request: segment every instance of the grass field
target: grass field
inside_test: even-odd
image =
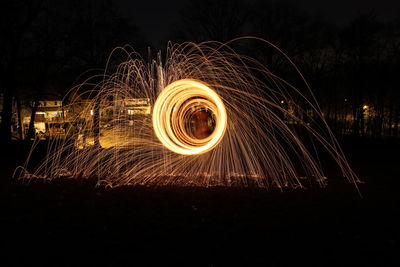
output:
[[[361,198],[354,186],[337,177],[331,177],[327,188],[308,187],[304,190],[269,191],[255,188],[190,188],[168,187],[149,188],[145,187],[95,188],[94,182],[86,180],[59,180],[45,183],[34,179],[28,185],[11,178],[12,170],[24,160],[27,144],[15,143],[2,143],[2,159],[0,191],[1,266],[101,266],[142,266],[149,265],[164,266],[173,265],[198,266],[260,266],[400,266],[399,253],[400,249],[399,234],[400,217],[398,206],[400,202],[399,186],[400,168],[398,153],[400,142],[395,140],[377,141],[345,138],[341,142],[348,158],[355,171],[365,183],[360,185]]]

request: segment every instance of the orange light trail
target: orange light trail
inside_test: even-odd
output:
[[[154,132],[162,144],[170,150],[178,154],[187,155],[201,154],[209,151],[215,147],[220,142],[224,135],[227,123],[227,116],[224,104],[219,95],[205,84],[201,82],[189,79],[181,79],[170,84],[164,89],[158,97],[154,105],[152,119]],[[215,115],[216,125],[212,133],[207,138],[199,139],[191,136],[184,127],[186,122],[189,118],[191,113],[200,108],[204,108],[210,111]]]
[[[70,104],[64,108],[69,111],[70,124],[75,126],[66,129],[65,135],[72,138],[55,137],[49,141],[48,154],[35,169],[29,169],[29,157],[24,167],[18,169],[19,178],[42,177],[49,180],[60,177],[98,178],[98,185],[117,186],[130,185],[223,186],[248,186],[286,188],[302,188],[312,181],[321,186],[325,186],[327,180],[318,154],[325,150],[330,156],[330,160],[352,184],[358,181],[336,139],[325,120],[311,89],[296,65],[277,47],[265,40],[246,36],[247,41],[261,42],[277,52],[288,64],[288,72],[293,71],[293,77],[298,76],[303,83],[297,83],[296,87],[277,75],[264,64],[249,56],[237,54],[229,45],[240,38],[227,43],[216,42],[169,44],[164,58],[159,54],[157,59],[148,61],[128,47],[116,48],[114,52],[120,59],[121,52],[127,57],[115,68],[107,68],[104,72],[87,80],[70,91],[66,98]],[[110,54],[110,62],[115,62]]]

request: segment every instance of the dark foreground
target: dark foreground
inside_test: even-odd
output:
[[[284,192],[270,192],[260,189],[218,188],[119,188],[113,189],[95,188],[91,181],[63,180],[47,183],[32,181],[27,185],[10,178],[10,172],[23,158],[23,146],[14,144],[1,144],[3,156],[0,187],[0,226],[1,231],[0,266],[100,266],[142,266],[146,265],[225,266],[304,266],[400,266],[399,217],[399,186],[400,170],[398,153],[400,146],[398,141],[379,142],[355,140],[343,140],[344,148],[354,169],[366,183],[360,185],[362,199],[353,186],[338,178],[331,178],[326,189],[288,190]]]

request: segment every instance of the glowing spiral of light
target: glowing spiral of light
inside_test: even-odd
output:
[[[153,128],[157,137],[164,146],[175,153],[186,155],[191,155],[204,153],[213,149],[222,139],[224,135],[227,123],[227,116],[225,107],[223,102],[217,93],[205,84],[196,80],[186,79],[182,79],[172,83],[165,87],[158,97],[154,105],[152,117]],[[189,126],[190,122],[198,111],[205,111],[211,114],[214,128],[212,132],[207,136],[199,138],[192,133]]]

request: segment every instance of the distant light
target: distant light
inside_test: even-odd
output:
[[[279,103],[284,104],[284,100],[280,100],[282,101]]]
[[[90,115],[94,116],[92,115],[94,115],[94,110],[90,110]]]
[[[370,107],[368,105],[364,105],[363,108],[363,110],[366,110]]]
[[[344,101],[347,102],[347,98],[345,98]]]

